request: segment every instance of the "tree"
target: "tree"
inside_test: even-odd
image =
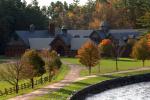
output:
[[[31,4],[27,5],[25,1],[21,2],[23,0],[0,0],[0,53],[4,53],[5,48],[7,44],[12,38],[16,38],[16,35],[15,30],[28,30],[29,26],[29,25],[34,24],[36,27],[36,29],[46,29],[44,28],[48,26],[48,18],[42,11],[38,5],[38,2],[36,0],[32,0],[34,1],[33,4]]]
[[[91,75],[91,68],[98,64],[100,59],[100,52],[96,44],[95,44],[91,41],[89,41],[85,43],[78,51],[78,55],[77,56],[79,59],[80,63],[88,67],[89,69],[89,75]]]
[[[150,4],[149,0],[120,0],[117,2],[117,6],[118,6],[124,10],[125,17],[127,17],[129,22],[130,22],[130,25],[131,23],[133,27],[140,27],[142,26],[138,24],[138,22],[139,24],[138,19],[146,13],[149,12],[150,8]]]
[[[113,49],[112,45],[111,40],[107,39],[105,39],[101,41],[98,47],[99,47],[100,50],[102,55],[109,57],[112,56],[113,51],[112,53]]]
[[[38,76],[42,76],[46,71],[44,67],[45,63],[44,62],[37,52],[34,50],[27,50],[22,57],[22,59],[24,66],[24,70],[23,71],[25,78],[30,78],[32,84],[32,88],[34,88],[34,77]]]
[[[15,86],[16,93],[18,93],[19,89],[19,79],[20,81],[23,77],[22,73],[23,69],[23,65],[21,61],[18,61],[14,63],[6,64],[8,65],[4,67],[0,67],[0,79],[1,79],[8,82],[9,83],[14,86]]]
[[[132,51],[131,56],[139,60],[142,60],[143,64],[143,68],[145,65],[145,60],[149,58],[150,57],[150,53],[149,48],[147,44],[147,39],[144,37],[142,38],[136,43],[135,44],[133,47]]]
[[[44,57],[46,57],[45,64],[45,68],[46,70],[49,74],[49,82],[51,80],[52,76],[54,76],[55,75],[57,70],[60,69],[60,68],[62,64],[62,63],[56,51],[52,50],[54,51],[44,50],[43,53],[43,55],[48,54]]]
[[[138,19],[138,24],[145,28],[148,28],[150,31],[150,12],[146,12],[145,14]]]

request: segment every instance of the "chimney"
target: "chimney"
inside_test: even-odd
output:
[[[30,27],[29,31],[32,32],[36,31],[35,30],[35,26],[36,25],[32,24],[28,27]]]
[[[66,26],[62,26],[61,30],[62,32],[62,34],[67,35],[67,32],[68,30]]]
[[[100,30],[101,30],[107,33],[109,30],[109,23],[108,25],[107,21],[103,21],[100,26]]]
[[[49,23],[49,25],[48,30],[51,36],[55,36],[55,23]]]

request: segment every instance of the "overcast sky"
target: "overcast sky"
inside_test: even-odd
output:
[[[47,6],[52,2],[60,1],[64,2],[65,1],[70,4],[71,2],[72,4],[73,0],[36,0],[38,1],[40,6]],[[80,0],[80,4],[82,5],[86,3],[88,1],[86,0]],[[32,0],[26,0],[26,1],[28,4],[32,2]]]

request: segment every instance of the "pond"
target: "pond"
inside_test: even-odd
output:
[[[141,82],[143,83],[139,83],[125,86],[109,90],[103,92],[95,95],[92,95],[86,98],[85,100],[150,100],[150,82]]]

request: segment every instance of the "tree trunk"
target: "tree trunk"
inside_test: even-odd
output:
[[[34,79],[33,78],[30,79],[31,81],[32,90],[34,87]]]
[[[143,67],[145,67],[145,60],[142,60],[143,63]]]
[[[43,79],[41,75],[41,84],[43,84]]]
[[[52,76],[49,72],[49,82],[51,82],[52,78]]]
[[[101,70],[100,68],[100,64],[99,62],[98,69],[99,74]]]
[[[91,66],[89,66],[89,75],[91,75]]]
[[[118,65],[118,59],[116,55],[116,71],[118,71],[119,70]]]
[[[18,84],[19,80],[17,78],[16,85],[16,92],[18,95],[19,88]]]

